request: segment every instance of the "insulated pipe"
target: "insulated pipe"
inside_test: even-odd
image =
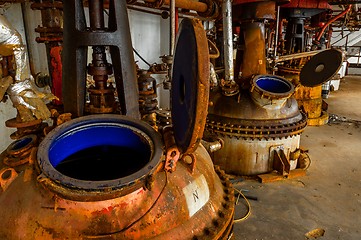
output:
[[[202,13],[207,11],[208,10],[208,6],[206,3],[194,1],[192,0],[176,0],[175,3],[175,7],[184,9],[197,11]],[[170,2],[173,0],[163,0],[162,3],[166,5],[170,6]],[[159,0],[144,0],[144,2],[149,3],[155,3]]]
[[[322,28],[316,39],[317,43],[320,40],[326,28],[332,23],[338,19],[345,15],[351,10],[352,6],[352,4],[350,4],[347,9],[342,12],[333,18],[328,21]]]
[[[0,16],[0,54],[3,56],[9,56],[14,54],[16,69],[15,77],[15,81],[22,81],[31,77],[27,57],[27,53],[24,45],[22,41],[21,36],[16,29],[14,29],[4,16]]]
[[[233,82],[234,80],[233,54],[233,42],[232,21],[232,5],[231,0],[223,0],[222,5],[223,26],[224,48],[225,80],[227,82]]]

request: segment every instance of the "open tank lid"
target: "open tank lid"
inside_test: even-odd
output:
[[[207,39],[203,26],[200,20],[194,19],[189,19],[185,18],[181,23],[177,37],[172,72],[171,105],[171,111],[175,141],[177,146],[182,154],[194,151],[203,135],[208,109],[209,87],[209,55]]]
[[[303,86],[310,87],[315,87],[320,85],[331,79],[339,70],[342,64],[343,60],[342,51],[335,49],[327,49],[313,56],[303,67],[300,73],[300,82]]]

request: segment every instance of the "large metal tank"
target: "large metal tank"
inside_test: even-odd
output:
[[[0,229],[0,239],[200,239],[229,239],[232,233],[234,206],[234,193],[231,184],[222,170],[215,169],[209,155],[203,146],[199,144],[203,134],[208,102],[209,66],[208,48],[203,27],[199,20],[186,19],[182,22],[178,37],[173,70],[172,107],[173,126],[169,132],[164,129],[163,142],[160,134],[144,122],[119,115],[92,115],[71,120],[55,128],[40,143],[36,158],[36,151],[31,151],[31,160],[24,171],[17,171],[13,168],[2,166],[1,173],[0,214],[4,220]],[[167,134],[173,132],[174,139]]]
[[[301,58],[290,62],[285,62],[283,66],[278,66],[278,74],[291,81],[296,86],[296,90],[294,96],[296,99],[300,108],[306,113],[308,120],[308,125],[313,126],[325,125],[328,121],[328,116],[327,109],[323,109],[322,88],[322,84],[332,78],[337,73],[341,66],[343,61],[342,52],[336,49],[327,49],[320,52],[308,59],[308,57]],[[303,65],[301,65],[302,62],[307,62]]]
[[[269,172],[274,169],[274,163],[275,155],[284,155],[289,161],[291,169],[296,167],[300,140],[300,135],[306,126],[306,116],[300,112],[296,101],[292,96],[294,89],[293,84],[281,77],[270,75],[259,75],[253,78],[250,90],[243,90],[238,94],[231,96],[226,96],[220,91],[211,92],[210,97],[209,112],[207,120],[206,129],[209,135],[215,135],[224,140],[224,147],[220,150],[213,153],[212,157],[214,162],[227,172],[240,175],[251,175]]]

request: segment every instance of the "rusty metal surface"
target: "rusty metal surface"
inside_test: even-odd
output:
[[[192,175],[187,169],[187,163],[181,161],[178,165],[177,170],[172,174],[161,172],[155,174],[152,190],[141,188],[126,195],[120,196],[104,201],[75,201],[61,197],[48,188],[44,184],[45,179],[36,177],[40,174],[32,170],[29,179],[23,172],[12,178],[12,182],[6,190],[0,194],[0,202],[11,200],[17,202],[16,211],[11,207],[7,208],[0,208],[1,215],[7,219],[0,231],[0,236],[10,240],[19,238],[24,235],[31,238],[62,239],[68,238],[75,239],[175,239],[228,239],[232,231],[234,207],[234,194],[231,183],[222,170],[214,170],[213,165],[205,149],[200,146],[194,153],[199,163]],[[14,223],[21,219],[25,220],[20,228]],[[209,196],[206,202],[203,196]],[[193,208],[198,205],[203,207],[196,207],[197,212]],[[196,182],[201,182],[199,187]],[[19,190],[23,194],[18,194]],[[188,202],[190,198],[193,202]]]
[[[174,138],[174,134],[171,126],[163,127],[162,134],[165,147],[165,157],[164,170],[170,172],[174,172],[176,169],[176,165],[180,157],[180,152],[177,146],[176,147],[176,142]]]
[[[157,110],[158,106],[157,93],[156,85],[156,81],[151,75],[151,73],[146,70],[138,70],[138,78],[139,100],[139,109],[142,116],[153,113]]]
[[[294,67],[278,67],[278,73],[291,81],[296,85],[298,85],[294,94],[294,96],[298,102],[299,108],[303,110],[309,119],[316,119],[320,117],[322,113],[322,86],[312,87],[307,87],[300,85],[299,75],[300,73],[300,68]]]
[[[331,6],[327,3],[331,1],[323,0],[294,0],[289,3],[282,6],[282,7],[287,8],[301,8],[318,9],[331,9]]]
[[[9,145],[5,152],[6,152],[5,156],[3,158],[3,163],[8,166],[11,167],[16,167],[25,164],[29,162],[30,155],[33,147],[37,146],[37,139],[36,135],[26,135],[26,136],[19,139],[15,141]]]
[[[276,18],[275,13],[276,5],[275,1],[252,1],[252,2],[237,4],[237,2],[233,2],[233,20],[236,21],[241,22],[247,20],[253,20],[251,21],[258,20],[269,19],[271,20]]]
[[[10,119],[5,122],[5,126],[12,128],[16,128],[17,130],[13,133],[10,135],[11,139],[15,139],[13,140],[19,139],[29,134],[36,134],[42,132],[44,128],[48,126],[45,122],[44,124],[41,119],[37,119],[32,121],[28,121],[24,122],[17,118],[14,118]]]
[[[53,94],[57,97],[59,99],[54,102],[58,105],[62,104],[62,100],[61,102],[62,96],[62,57],[61,59],[62,53],[62,46],[53,46],[55,47],[51,47],[50,52],[50,71],[52,83],[51,89]]]
[[[111,75],[113,72],[111,64],[107,62],[106,58],[105,47],[103,46],[93,46],[92,61],[88,66],[88,74],[92,76],[95,83],[94,85],[88,88],[90,102],[86,107],[86,111],[93,114],[96,113],[110,113],[115,112],[115,99],[114,94],[115,90],[112,85],[107,83],[108,75]],[[94,28],[97,26],[93,26]]]
[[[59,99],[52,101],[57,105],[61,105],[62,93],[62,62],[61,58],[63,35],[63,3],[60,1],[43,1],[39,2],[34,2],[30,5],[32,10],[41,10],[42,26],[38,26],[34,31],[37,32],[41,35],[35,39],[39,43],[45,43],[48,59],[48,63],[51,80],[50,86],[53,94]]]
[[[286,156],[289,159],[290,153],[298,149],[300,142],[300,134],[287,137],[265,138],[245,138],[239,137],[238,139],[235,135],[220,133],[216,135],[223,139],[224,143],[224,147],[222,149],[211,154],[211,156],[215,164],[219,166],[228,173],[239,175],[255,175],[270,172],[274,170],[273,161],[274,163],[274,154],[273,150],[278,150],[283,147],[287,151]]]
[[[36,38],[36,41],[40,43],[45,43],[48,45],[52,43],[57,45],[60,42],[62,42],[63,28],[62,3],[61,1],[43,1],[39,2],[33,2],[31,5],[31,9],[36,10],[41,10],[42,24],[44,26],[38,26],[35,30],[35,32],[38,32],[41,36]]]
[[[206,127],[206,136],[210,136],[214,135],[220,138],[224,141],[224,147],[220,150],[212,154],[213,161],[227,172],[240,175],[251,175],[269,172],[273,170],[274,156],[273,148],[278,150],[284,148],[287,152],[287,159],[290,153],[299,148],[300,136],[307,124],[307,117],[299,111],[297,102],[291,95],[293,92],[293,85],[286,80],[280,77],[269,75],[260,75],[264,78],[258,76],[253,79],[251,91],[245,90],[233,96],[226,96],[220,92],[211,92],[209,111]],[[267,81],[262,83],[258,85],[258,81]],[[271,86],[278,86],[275,89]],[[279,84],[283,81],[283,85]]]
[[[242,33],[240,39],[240,45],[243,47],[237,51],[237,60],[235,68],[235,73],[241,72],[241,76],[237,80],[240,85],[249,86],[251,76],[262,74],[266,74],[266,67],[265,44],[265,40],[264,35],[265,27],[263,23],[259,22],[249,22],[241,25],[243,26],[241,30]]]
[[[88,31],[85,22],[85,15],[83,9],[83,1],[79,0],[73,1],[64,1],[64,39],[63,62],[63,98],[65,111],[73,114],[73,116],[82,116],[84,113],[86,70],[87,50],[88,46],[109,46],[113,66],[118,66],[113,69],[120,106],[122,114],[138,119],[140,118],[138,102],[138,90],[136,80],[136,73],[133,54],[131,44],[129,24],[126,7],[126,1],[114,0],[109,1],[109,17],[108,28],[103,31]],[[73,41],[75,37],[78,41]]]
[[[184,19],[181,24],[179,32],[173,66],[172,86],[171,93],[173,128],[177,145],[182,153],[188,153],[193,151],[198,145],[201,138],[202,138],[206,119],[209,93],[209,53],[206,35],[202,24],[200,20],[192,19]],[[191,64],[183,64],[185,63],[193,63]]]
[[[272,120],[268,121],[254,121],[253,123],[245,121],[238,121],[238,124],[236,124],[237,120],[233,119],[224,119],[220,118],[217,122],[215,117],[209,115],[206,126],[208,131],[221,135],[226,135],[230,137],[239,138],[259,139],[266,138],[264,139],[281,138],[297,135],[302,133],[307,124],[307,119],[305,115],[301,115],[302,119],[294,123],[282,124],[276,125],[274,120],[272,125]],[[224,122],[224,120],[229,120],[229,122]]]
[[[175,6],[178,8],[193,10],[199,12],[206,12],[208,8],[207,4],[203,2],[194,1],[190,0],[176,0],[175,2]],[[170,0],[161,0],[163,1],[155,0],[143,0],[143,1],[152,5],[149,6],[156,7],[160,7],[164,4],[169,6],[170,4]]]

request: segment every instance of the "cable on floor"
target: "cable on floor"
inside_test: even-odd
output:
[[[234,223],[236,223],[246,220],[251,214],[251,205],[247,198],[246,197],[242,192],[242,191],[239,190],[235,188],[233,189],[238,192],[237,198],[235,204],[236,205],[238,205],[238,201],[239,201],[241,195],[243,197],[247,204],[247,209],[248,207],[247,213],[243,217],[236,219],[234,219]]]

